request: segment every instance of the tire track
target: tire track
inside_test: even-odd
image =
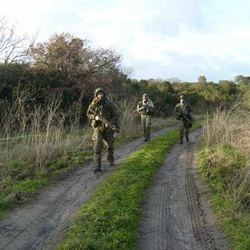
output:
[[[159,208],[157,209],[158,221],[157,225],[161,225],[158,231],[159,238],[158,236],[157,241],[157,249],[166,249],[170,248],[171,244],[171,240],[170,231],[168,230],[169,226],[168,224],[169,220],[169,210],[167,206],[166,208],[166,203],[163,201],[166,199],[164,198],[169,196],[170,192],[168,185],[164,185],[160,191],[159,189],[159,198],[157,199],[158,203],[159,204],[157,204]],[[164,221],[161,220],[164,218]]]
[[[206,216],[201,204],[198,190],[196,184],[195,184],[193,175],[190,172],[190,167],[193,161],[193,154],[194,150],[191,149],[191,152],[189,152],[189,156],[190,162],[188,162],[186,169],[187,169],[186,174],[186,196],[188,207],[189,212],[191,219],[191,224],[193,233],[197,244],[201,250],[214,250],[216,249],[215,244],[215,242],[211,234],[207,225],[207,223]]]
[[[151,187],[147,193],[143,207],[143,216],[139,231],[139,238],[137,244],[137,250],[227,250],[231,249],[227,241],[221,236],[222,234],[217,230],[218,226],[215,222],[214,214],[212,218],[210,209],[203,201],[202,197],[199,192],[202,187],[197,180],[200,178],[197,168],[194,155],[197,150],[197,142],[202,132],[201,129],[190,134],[190,142],[182,145],[175,145],[166,158],[162,166],[156,176]],[[206,216],[209,212],[210,216]]]

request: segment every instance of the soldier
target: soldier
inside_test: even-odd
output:
[[[142,100],[138,103],[137,107],[137,111],[141,116],[141,122],[144,133],[144,141],[150,141],[150,127],[151,123],[150,118],[153,114],[154,112],[154,105],[152,101],[149,98],[147,94],[143,94]]]
[[[119,131],[119,116],[113,103],[107,98],[105,91],[101,88],[97,88],[95,91],[95,96],[92,102],[89,106],[87,112],[87,116],[91,121],[92,126],[94,130],[92,138],[94,143],[94,172],[97,172],[101,170],[101,150],[103,142],[107,149],[107,160],[112,167],[114,164],[114,133]]]
[[[189,103],[185,100],[185,96],[184,95],[180,95],[180,102],[176,105],[174,109],[174,113],[177,119],[178,121],[179,119],[179,131],[180,139],[179,144],[183,144],[183,138],[185,132],[186,141],[189,142],[189,129],[192,125],[192,120],[193,120],[190,114],[191,112],[191,107]]]

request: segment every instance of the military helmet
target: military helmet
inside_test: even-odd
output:
[[[148,98],[148,94],[144,93],[142,97],[143,98]]]
[[[98,92],[103,92],[104,95],[106,95],[106,94],[103,88],[100,87],[96,89],[95,91],[95,95],[96,97]]]
[[[181,94],[179,98],[180,99],[185,99],[185,95]]]

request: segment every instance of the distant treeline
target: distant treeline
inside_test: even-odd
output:
[[[168,80],[158,79],[139,80],[129,78],[129,72],[122,67],[122,57],[112,49],[94,49],[90,47],[90,42],[73,36],[67,33],[53,35],[47,42],[35,44],[32,42],[26,50],[26,57],[22,60],[14,60],[16,56],[12,54],[13,61],[2,60],[0,64],[0,118],[2,119],[5,110],[15,102],[22,96],[22,92],[30,91],[30,97],[25,99],[24,106],[30,111],[34,107],[39,105],[44,108],[51,100],[60,99],[60,103],[59,108],[69,115],[73,115],[74,112],[80,112],[81,124],[85,122],[86,118],[85,114],[88,106],[93,97],[94,88],[101,86],[108,92],[110,97],[117,103],[126,99],[134,98],[139,100],[143,93],[148,93],[150,97],[154,102],[157,110],[156,116],[170,116],[177,101],[180,94],[186,94],[188,100],[194,108],[194,111],[198,113],[204,112],[216,106],[224,106],[230,103],[250,85],[250,77],[246,76],[236,76],[234,81],[221,80],[217,83],[207,81],[205,76],[200,76],[197,82],[183,82],[174,78]]]

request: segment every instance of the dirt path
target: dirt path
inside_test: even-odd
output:
[[[49,187],[45,191],[44,188],[33,203],[25,205],[21,208],[14,211],[8,216],[0,221],[0,250],[45,250],[54,249],[55,247],[65,234],[66,231],[75,217],[80,206],[89,200],[91,194],[98,185],[115,170],[115,167],[120,164],[130,155],[142,147],[145,143],[142,138],[139,138],[119,147],[115,150],[116,166],[110,167],[99,173],[93,173],[93,165],[91,164],[83,166],[76,171],[70,174],[64,179]],[[173,127],[152,133],[152,139],[153,139],[162,134],[173,129]]]
[[[147,194],[144,206],[144,212],[140,229],[140,235],[137,246],[137,250],[227,250],[231,249],[227,239],[223,237],[222,233],[218,230],[218,226],[214,215],[210,208],[209,200],[204,193],[207,191],[206,186],[201,183],[196,160],[194,154],[197,150],[197,143],[202,131],[198,130],[190,134],[191,141],[182,145],[175,145],[166,158],[163,165],[157,174],[153,184]]]

